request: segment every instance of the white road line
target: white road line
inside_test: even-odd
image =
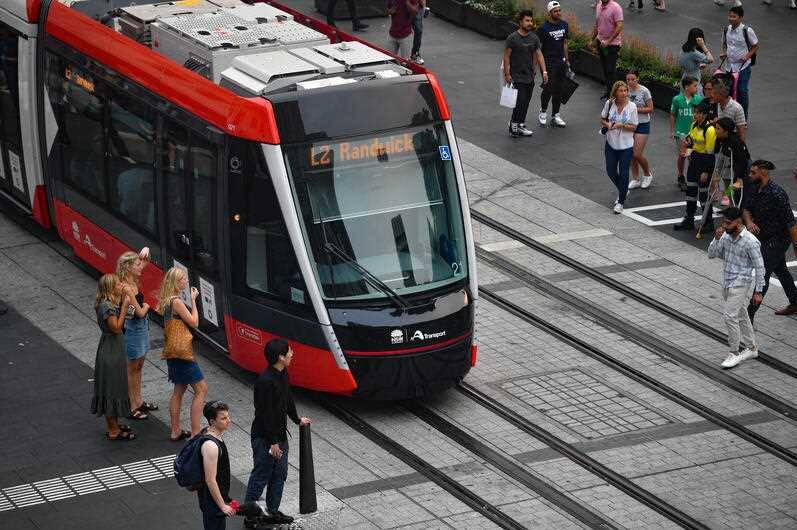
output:
[[[112,466],[95,470],[10,487],[0,490],[0,512],[46,503],[88,494],[101,492],[174,476],[173,467],[175,455],[167,455],[153,459],[134,462],[120,466]]]

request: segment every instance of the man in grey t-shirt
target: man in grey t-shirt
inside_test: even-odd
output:
[[[730,98],[729,93],[729,88],[720,82],[715,85],[713,93],[714,98],[717,102],[717,119],[727,117],[731,119],[736,126],[739,137],[744,142],[746,142],[746,120],[744,111],[740,103]]]
[[[534,133],[525,127],[525,121],[533,89],[534,75],[534,63],[538,65],[543,78],[543,83],[548,83],[548,78],[544,60],[540,47],[540,41],[536,34],[532,32],[534,25],[533,14],[532,10],[523,10],[518,14],[519,28],[507,37],[503,57],[503,70],[505,82],[514,86],[518,90],[516,103],[509,126],[509,132],[511,137],[530,136]]]

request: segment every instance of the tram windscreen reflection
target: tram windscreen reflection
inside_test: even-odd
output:
[[[359,299],[385,296],[384,289],[378,289],[364,278],[364,273],[344,258],[350,258],[392,290],[402,295],[442,286],[466,278],[467,270],[463,223],[456,178],[446,134],[443,126],[427,126],[370,137],[361,137],[289,147],[286,151],[289,173],[313,264],[325,298]]]

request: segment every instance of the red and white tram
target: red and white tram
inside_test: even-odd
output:
[[[201,294],[199,335],[227,352],[232,361],[253,372],[264,368],[263,345],[274,336],[288,338],[296,352],[290,374],[293,385],[378,400],[417,397],[458,383],[476,361],[473,328],[476,289],[475,258],[463,172],[446,102],[433,74],[277,3],[244,3],[237,0],[189,0],[137,6],[126,0],[7,0],[0,5],[0,191],[5,203],[24,209],[43,227],[54,226],[78,257],[102,272],[112,271],[121,252],[150,246],[153,260],[143,275],[143,292],[152,305],[164,270],[183,265]]]

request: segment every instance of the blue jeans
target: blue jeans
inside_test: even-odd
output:
[[[745,118],[748,118],[749,95],[749,86],[752,70],[752,66],[748,66],[739,72],[739,75],[737,85],[737,95],[736,99],[743,109],[745,114]]]
[[[252,437],[251,442],[253,453],[254,466],[249,479],[245,498],[245,502],[258,501],[267,485],[266,505],[268,513],[274,513],[279,510],[285,481],[287,477],[288,467],[288,453],[289,447],[287,441],[279,444],[283,454],[282,458],[276,459],[269,454],[270,447],[265,439]]]
[[[605,154],[606,170],[610,179],[618,189],[618,202],[622,205],[625,201],[627,195],[629,179],[629,169],[633,153],[633,148],[618,150],[613,149],[606,141],[604,150]]]

